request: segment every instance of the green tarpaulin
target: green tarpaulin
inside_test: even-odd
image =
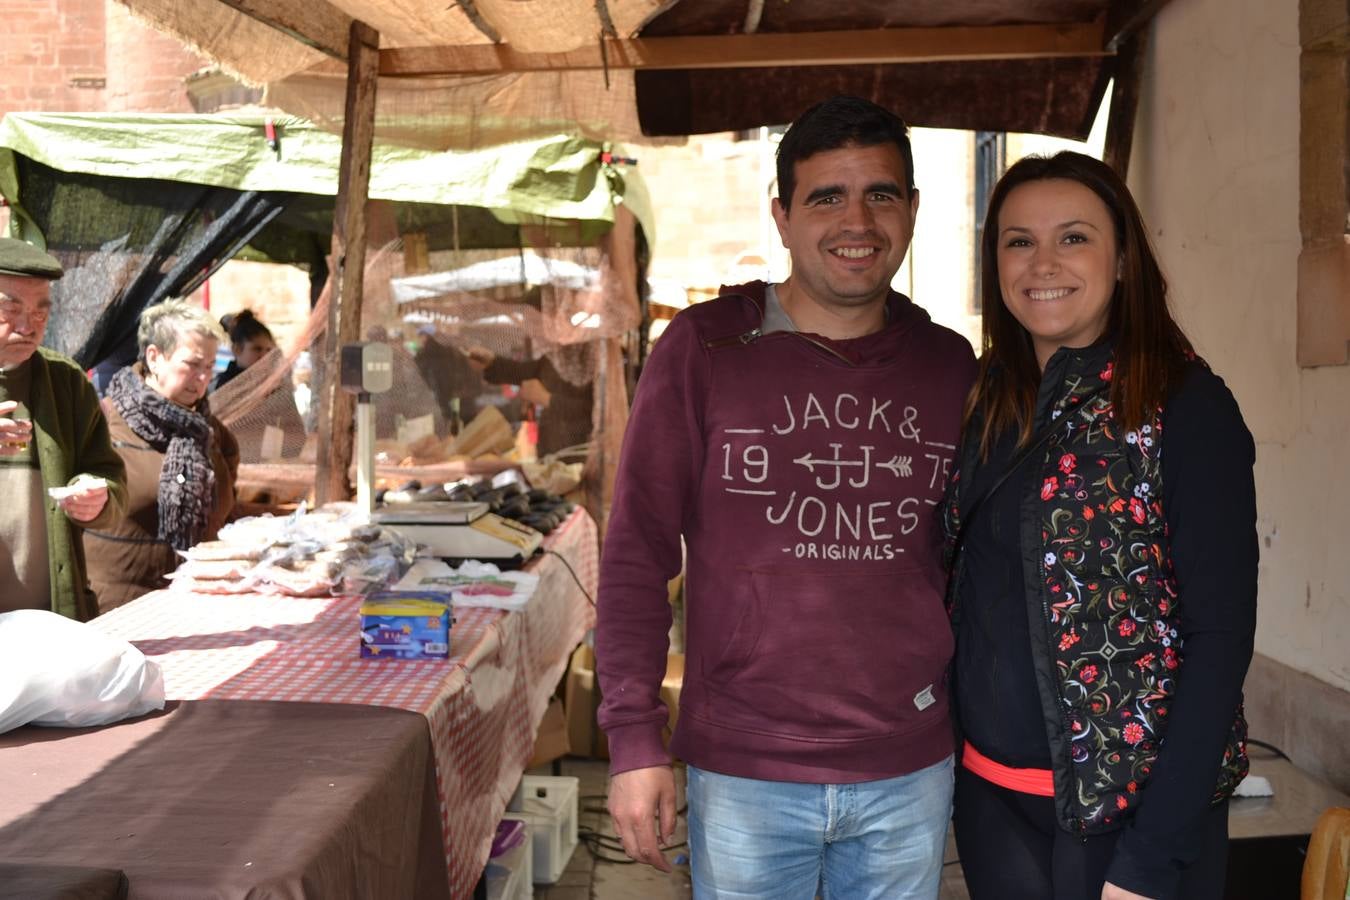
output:
[[[189,293],[229,258],[294,264],[310,272],[312,302],[326,282],[342,139],[299,118],[252,113],[201,115],[9,114],[0,123],[0,193],[12,207],[11,233],[52,251],[68,272],[53,288],[54,317],[46,342],[89,366],[130,355],[140,310],[167,297]],[[421,252],[441,252],[437,264],[459,267],[462,254],[498,252],[517,257],[526,250],[594,249],[614,227],[618,206],[626,206],[643,233],[641,246],[651,246],[653,230],[649,201],[639,175],[605,162],[607,145],[581,138],[560,136],[471,151],[437,151],[376,143],[370,173],[371,220],[383,240],[414,237]],[[622,291],[637,304],[637,284]]]
[[[124,179],[156,179],[247,191],[292,192],[329,197],[336,194],[342,138],[299,118],[274,116],[275,148],[266,137],[266,117],[256,114],[170,115],[48,114],[8,113],[0,123],[0,191],[15,210],[13,233],[38,242],[42,240],[26,217],[17,154],[60,171]],[[616,203],[626,204],[641,224],[649,245],[654,239],[653,221],[646,189],[632,171],[620,173],[600,160],[606,146],[587,139],[563,137],[514,143],[476,151],[438,152],[378,143],[373,148],[369,198],[412,204],[475,207],[491,210],[501,222],[512,223],[535,218],[574,220],[599,224],[613,223]]]

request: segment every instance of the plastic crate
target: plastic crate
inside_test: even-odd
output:
[[[522,819],[529,823],[531,835],[533,881],[537,884],[553,884],[560,878],[577,846],[577,823],[579,779],[575,777],[527,776],[522,777],[521,785],[510,805],[508,816]]]
[[[491,858],[486,871],[487,900],[533,900],[533,842],[532,835],[523,842],[498,856]],[[527,829],[531,827],[529,821],[521,814],[507,812],[502,818],[525,821]]]

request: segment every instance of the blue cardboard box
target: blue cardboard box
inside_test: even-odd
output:
[[[444,595],[431,592],[405,591],[372,593],[360,606],[360,657],[374,659],[446,659],[449,655],[450,612]]]

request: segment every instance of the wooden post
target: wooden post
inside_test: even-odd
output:
[[[348,477],[353,449],[354,396],[340,389],[337,363],[341,345],[359,340],[366,250],[366,205],[370,175],[379,55],[379,33],[359,20],[350,25],[347,90],[338,189],[335,208],[332,248],[333,281],[324,342],[324,378],[319,395],[316,485],[316,499],[319,504],[351,498],[352,490]]]
[[[1142,77],[1147,49],[1148,31],[1144,29],[1136,32],[1121,44],[1116,56],[1103,159],[1123,179],[1127,178]]]

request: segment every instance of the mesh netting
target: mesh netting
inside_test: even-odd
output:
[[[602,523],[628,407],[628,385],[641,315],[639,299],[640,243],[636,221],[621,207],[616,225],[587,246],[556,246],[559,234],[583,232],[576,223],[538,223],[519,227],[520,247],[427,250],[437,244],[422,233],[403,234],[370,254],[366,265],[361,333],[365,339],[388,342],[393,351],[394,389],[373,398],[380,485],[396,488],[413,479],[429,484],[496,470],[537,457],[530,470],[556,488],[580,485],[581,499]],[[309,495],[314,483],[315,413],[308,386],[321,383],[328,363],[319,351],[327,324],[327,288],[297,339],[260,360],[213,394],[213,409],[239,439],[245,465],[239,484],[253,499],[280,502]]]
[[[467,149],[562,133],[587,136],[599,140],[644,141],[638,118],[632,69],[516,72],[455,77],[380,78],[376,95],[375,133],[381,140],[436,149]],[[473,4],[426,0],[342,0],[343,11],[379,30],[383,48],[465,46],[487,48],[502,40],[518,51],[544,49],[553,52],[593,45],[603,31],[629,38],[666,4],[661,0],[610,0],[598,5],[591,0],[486,0]],[[341,134],[346,104],[346,66],[218,0],[119,0],[138,17],[175,36],[248,84],[267,85],[265,104],[308,119]],[[324,35],[345,47],[345,26]]]
[[[278,216],[294,198],[294,194],[245,192],[165,180],[108,178],[60,171],[16,154],[24,209],[47,238],[48,250],[60,259],[67,273],[52,288],[53,314],[45,342],[89,368],[109,360],[116,368],[134,361],[136,324],[144,307],[189,292]]]

